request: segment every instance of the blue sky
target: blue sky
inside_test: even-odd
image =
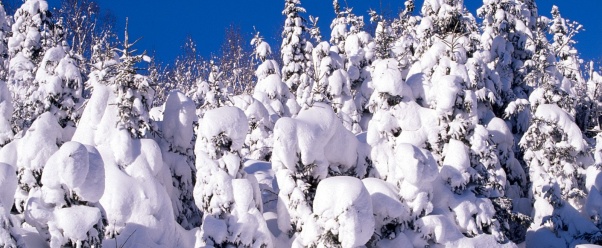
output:
[[[149,0],[97,0],[103,9],[109,9],[118,19],[118,30],[123,30],[125,18],[129,16],[130,36],[135,37],[144,37],[138,44],[138,49],[142,50],[155,51],[159,60],[169,62],[181,52],[180,48],[187,36],[191,35],[197,42],[201,55],[205,56],[218,52],[223,39],[225,27],[231,24],[239,25],[245,35],[252,36],[254,27],[266,37],[274,49],[280,46],[274,42],[279,35],[279,29],[283,22],[282,9],[284,4],[284,0],[181,0],[171,1]],[[584,25],[586,30],[575,37],[578,42],[577,47],[584,58],[588,60],[593,59],[598,60],[602,58],[602,16],[599,11],[602,7],[602,1],[596,0],[538,0],[538,4],[540,15],[544,14],[548,16],[553,4],[559,6],[562,15],[566,18],[577,21]],[[328,36],[330,31],[328,27],[334,15],[331,0],[302,0],[302,5],[307,11],[306,15],[319,16],[322,35]],[[372,8],[376,10],[384,9],[395,12],[403,6],[403,0],[347,0],[347,4],[354,8],[355,14],[365,14],[368,9]],[[479,0],[465,0],[468,9],[474,14],[476,9],[483,3]],[[49,0],[51,6],[58,6],[58,0]],[[422,5],[422,0],[416,0],[417,8]],[[339,0],[342,6],[346,2]]]

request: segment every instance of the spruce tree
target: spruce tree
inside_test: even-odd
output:
[[[154,130],[148,113],[154,96],[154,91],[151,86],[152,84],[147,76],[141,75],[137,73],[137,63],[149,58],[145,54],[133,55],[136,51],[133,47],[136,42],[129,44],[129,36],[127,28],[127,22],[126,20],[125,38],[121,49],[115,50],[121,52],[121,56],[115,70],[115,76],[111,82],[116,96],[117,106],[119,110],[119,117],[117,125],[127,131],[132,138],[144,138],[150,131]]]
[[[9,61],[8,48],[8,35],[10,31],[9,20],[10,20],[5,11],[4,6],[0,5],[0,147],[11,141],[13,137],[13,132],[11,122],[13,111],[12,95],[7,85]]]
[[[195,150],[196,150],[197,179],[194,191],[195,201],[200,210],[204,213],[202,225],[196,235],[196,247],[210,246],[219,247],[231,246],[252,247],[272,247],[271,238],[264,219],[261,213],[262,204],[257,183],[252,176],[247,176],[243,169],[243,163],[240,153],[248,128],[248,121],[243,111],[235,107],[222,107],[207,111],[199,126]]]
[[[307,39],[307,27],[305,26],[306,20],[300,14],[305,13],[305,9],[301,5],[301,0],[285,0],[285,7],[282,14],[286,17],[282,34],[281,57],[283,62],[282,71],[282,79],[289,88],[292,93],[297,96],[297,102],[303,107],[298,91],[302,91],[306,88],[311,88],[311,79],[308,73],[311,67],[311,53],[313,46]]]
[[[19,131],[30,126],[35,117],[30,111],[34,107],[27,101],[32,92],[36,91],[34,83],[35,75],[38,66],[44,55],[45,48],[52,47],[51,37],[54,27],[48,7],[48,3],[44,0],[27,0],[23,4],[16,12],[14,16],[15,21],[12,25],[12,35],[8,41],[8,50],[10,58],[9,66],[8,81],[9,88],[12,92],[15,105],[13,116],[13,129]]]
[[[279,117],[289,117],[297,114],[300,108],[296,101],[295,96],[290,90],[290,89],[282,80],[278,63],[274,60],[269,58],[272,52],[268,43],[263,40],[263,38],[258,33],[252,41],[255,48],[255,56],[262,61],[257,68],[255,74],[258,81],[255,85],[253,93],[253,97],[262,102],[267,109],[270,115],[276,115]]]

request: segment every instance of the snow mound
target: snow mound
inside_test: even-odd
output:
[[[161,130],[165,139],[172,144],[172,149],[179,151],[184,151],[192,146],[191,142],[194,134],[193,122],[197,120],[195,103],[180,91],[171,91],[168,96],[165,105],[163,119],[161,123]]]
[[[214,139],[223,136],[230,138],[227,142],[231,142],[230,147],[231,150],[239,150],[243,147],[248,128],[248,123],[247,118],[244,112],[238,108],[234,107],[223,107],[207,111],[199,124],[199,138]],[[209,151],[212,148],[205,148]]]
[[[372,236],[375,225],[371,198],[369,193],[364,185],[359,179],[351,177],[342,176],[340,177],[333,177],[322,180],[318,186],[315,198],[313,204],[314,213],[317,219],[316,223],[319,237],[313,236],[308,236],[310,232],[303,231],[300,237],[306,242],[310,239],[316,239],[313,241],[328,247],[330,241],[325,236],[330,235],[334,235],[335,243],[339,243],[343,247],[348,248],[361,246],[366,244]],[[310,226],[307,230],[313,230]],[[311,222],[306,224],[311,225]]]
[[[583,139],[581,131],[570,116],[563,110],[555,104],[542,104],[538,106],[534,116],[538,118],[557,125],[566,133],[569,140],[567,142],[578,152],[584,151],[586,147],[586,143]]]

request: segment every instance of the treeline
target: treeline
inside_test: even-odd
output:
[[[308,18],[299,0],[284,0],[282,39],[279,49],[273,49],[258,32],[249,42],[236,27],[228,27],[220,56],[202,59],[192,38],[185,42],[182,53],[171,66],[159,63],[146,53],[137,51],[127,29],[119,40],[111,14],[103,13],[92,0],[68,0],[52,15],[45,0],[26,0],[11,16],[0,10],[0,114],[0,170],[0,186],[9,188],[0,200],[0,233],[6,246],[16,246],[25,240],[20,237],[29,225],[52,246],[74,245],[93,246],[132,239],[131,246],[207,246],[280,247],[359,246],[378,247],[427,246],[435,244],[454,246],[510,246],[527,241],[527,246],[572,246],[582,243],[602,243],[599,177],[602,173],[600,122],[602,79],[591,62],[585,65],[574,45],[574,36],[584,27],[563,17],[555,6],[548,17],[540,14],[534,0],[484,0],[475,17],[464,8],[462,0],[425,0],[417,16],[414,0],[405,0],[405,8],[394,18],[387,18],[372,10],[369,21],[333,0],[335,16],[330,25],[330,40],[324,40],[315,18]],[[365,30],[368,21],[376,25],[374,32]],[[91,216],[77,219],[65,216]]]

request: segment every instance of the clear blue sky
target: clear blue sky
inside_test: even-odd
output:
[[[180,48],[187,35],[191,35],[197,42],[201,55],[205,56],[219,52],[220,45],[223,40],[224,28],[231,24],[239,25],[245,35],[252,36],[254,26],[266,37],[274,49],[280,46],[275,41],[284,19],[281,13],[285,0],[181,0],[171,1],[149,0],[97,0],[103,9],[109,9],[118,19],[118,30],[123,30],[125,18],[129,16],[130,36],[135,37],[144,37],[138,44],[138,49],[142,50],[155,51],[159,60],[169,62],[181,52]],[[584,59],[602,59],[602,16],[600,12],[602,8],[602,1],[598,0],[537,0],[540,15],[548,15],[553,4],[559,6],[562,15],[566,18],[577,21],[584,25],[586,30],[574,38],[580,42],[576,45]],[[319,16],[322,34],[326,37],[330,34],[329,25],[334,15],[331,0],[302,0],[302,5],[307,11],[306,15]],[[365,14],[368,9],[372,8],[376,10],[384,9],[395,12],[403,6],[403,0],[347,0],[348,5],[354,8],[355,14]],[[474,14],[476,9],[482,4],[482,0],[465,0],[468,9]],[[49,0],[51,7],[58,6],[58,0]],[[416,0],[418,10],[422,5],[422,0]],[[344,0],[339,0],[342,5],[346,4]]]

